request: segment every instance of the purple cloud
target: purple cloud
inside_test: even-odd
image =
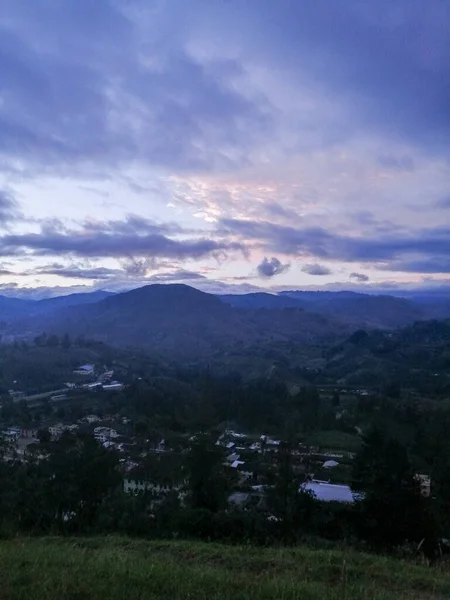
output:
[[[450,227],[441,227],[412,231],[407,234],[403,233],[396,235],[394,231],[377,237],[372,237],[337,234],[320,227],[299,229],[270,223],[232,219],[223,219],[222,226],[225,230],[238,235],[243,239],[250,240],[256,240],[267,248],[290,255],[303,256],[313,256],[350,262],[361,261],[376,263],[384,261],[394,261],[408,255],[421,255],[431,257],[450,257]]]
[[[91,223],[78,230],[61,229],[61,224],[52,222],[44,224],[40,233],[9,234],[0,237],[0,254],[14,256],[22,252],[41,256],[66,255],[95,258],[107,257],[122,258],[137,256],[152,257],[164,257],[174,259],[200,258],[222,254],[229,251],[244,250],[244,245],[237,242],[215,240],[203,238],[191,239],[175,239],[167,236],[168,226],[133,219],[124,221],[100,222]]]
[[[353,279],[357,281],[358,282],[368,282],[370,278],[366,275],[361,273],[353,272],[352,272],[349,277],[351,279]]]
[[[287,264],[282,264],[278,258],[274,257],[270,258],[264,257],[263,261],[257,266],[257,272],[261,277],[270,278],[287,271],[291,265]]]
[[[305,273],[306,273],[310,275],[319,276],[330,275],[332,272],[329,268],[323,265],[321,265],[317,263],[313,263],[311,264],[306,264],[300,269]]]

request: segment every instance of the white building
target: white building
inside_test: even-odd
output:
[[[305,483],[300,486],[300,491],[311,491],[318,501],[327,502],[354,503],[358,495],[354,495],[351,489],[348,485],[336,484],[330,484],[332,483],[316,480],[312,480],[312,481]]]
[[[94,430],[94,438],[100,443],[104,443],[118,437],[119,435],[116,430],[106,427],[96,427]]]
[[[151,492],[158,495],[162,495],[167,494],[172,491],[180,491],[184,485],[180,483],[178,484],[158,484],[154,483],[144,480],[140,480],[128,478],[124,478],[124,489],[125,493],[131,494],[135,494],[142,493],[146,491]]]
[[[93,375],[94,371],[94,365],[90,364],[81,365],[78,369],[74,370],[74,374],[79,375],[83,375],[87,376],[89,375]]]

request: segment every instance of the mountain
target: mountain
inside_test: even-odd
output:
[[[11,298],[6,296],[0,295],[0,322],[7,322],[13,319],[22,317],[28,313],[28,312],[34,304],[34,301],[21,299]]]
[[[384,384],[392,383],[407,388],[414,388],[426,393],[432,390],[450,393],[450,378],[448,374],[450,365],[450,320],[434,321],[415,322],[407,327],[390,332],[375,330],[367,332],[359,330],[341,343],[325,351],[321,367],[323,378],[351,386],[363,386],[380,387]]]
[[[346,291],[339,292],[321,291],[287,291],[274,295],[261,293],[240,295],[231,295],[219,296],[223,301],[233,306],[249,309],[265,308],[272,309],[287,307],[295,307],[326,316],[344,323],[357,327],[392,328],[408,325],[418,320],[424,320],[430,318],[450,316],[450,311],[447,315],[444,310],[438,311],[434,303],[425,306],[408,299],[385,295],[372,295]]]
[[[56,333],[68,333],[72,335],[83,335],[115,345],[141,347],[174,358],[186,360],[213,356],[215,352],[222,352],[237,345],[242,348],[250,344],[280,341],[291,341],[297,343],[309,343],[314,340],[330,340],[349,333],[348,328],[321,315],[310,314],[298,308],[246,310],[233,307],[214,296],[182,284],[155,284],[107,297],[99,302],[64,308],[20,323],[21,331]]]
[[[56,309],[73,306],[95,303],[115,295],[115,293],[102,290],[84,293],[77,293],[49,298],[43,299],[35,302],[34,308],[37,313],[48,312]]]
[[[258,309],[262,308],[267,309],[297,308],[301,308],[303,305],[294,298],[273,294],[258,292],[259,293],[218,295],[218,297],[221,301],[237,308],[252,309]]]
[[[95,303],[108,297],[115,294],[105,291],[93,291],[95,292],[79,293],[37,300],[0,296],[0,322],[9,322],[14,321],[28,317],[45,314],[66,307]]]

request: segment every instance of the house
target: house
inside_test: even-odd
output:
[[[426,497],[429,497],[431,492],[431,481],[430,476],[423,474],[415,474],[415,479],[419,482],[421,491],[421,494]]]
[[[268,436],[266,435],[261,435],[260,438],[261,443],[266,445],[267,446],[278,446],[280,445],[280,441],[278,440],[274,440]]]
[[[116,438],[120,435],[115,430],[107,427],[96,427],[94,430],[94,438],[100,443],[104,443],[111,440],[112,438]]]
[[[86,422],[90,424],[101,421],[100,417],[99,417],[96,415],[87,415],[85,418]]]
[[[93,375],[94,371],[94,366],[91,364],[86,364],[81,366],[77,369],[72,372],[75,373],[73,374],[86,376]]]
[[[3,431],[3,436],[7,438],[8,440],[13,441],[17,440],[20,437],[21,433],[21,429],[17,427],[9,427],[7,430]]]
[[[93,382],[91,383],[85,384],[81,387],[88,389],[92,389],[102,387],[102,383],[100,382]]]
[[[331,483],[318,480],[312,480],[312,481],[305,483],[300,486],[299,491],[308,491],[313,493],[317,500],[327,502],[354,503],[356,495],[354,495],[351,489],[348,485],[336,484],[331,484]]]
[[[20,433],[20,437],[22,438],[26,438],[35,439],[37,438],[38,430],[39,429],[33,428],[23,428]]]
[[[125,386],[121,383],[116,381],[114,381],[108,384],[103,384],[103,389],[107,391],[121,391],[124,387]]]
[[[65,429],[65,428],[62,423],[58,423],[58,424],[48,427],[50,434],[53,438],[57,438],[61,436]]]
[[[241,492],[233,492],[228,498],[228,503],[233,506],[235,506],[241,508],[246,507],[250,500],[250,495],[249,493]]]
[[[337,461],[333,460],[328,460],[324,462],[322,466],[323,468],[328,469],[333,468],[338,466],[339,464]]]
[[[138,494],[146,491],[161,495],[167,494],[172,491],[182,491],[183,483],[171,484],[168,483],[160,484],[141,479],[124,478],[124,492],[130,494]]]

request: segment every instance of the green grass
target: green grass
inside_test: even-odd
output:
[[[86,599],[111,600],[177,599],[214,600],[274,599],[281,600],[442,600],[450,597],[450,573],[443,570],[410,564],[399,560],[371,556],[363,553],[304,549],[262,549],[243,546],[235,547],[204,543],[144,541],[104,537],[71,539],[66,538],[18,539],[0,542],[0,598],[4,600],[82,600]]]
[[[356,452],[359,450],[361,443],[360,437],[356,434],[352,434],[336,430],[330,430],[326,431],[321,431],[311,434],[306,441],[309,445],[317,446],[322,450],[331,450],[352,452]]]

